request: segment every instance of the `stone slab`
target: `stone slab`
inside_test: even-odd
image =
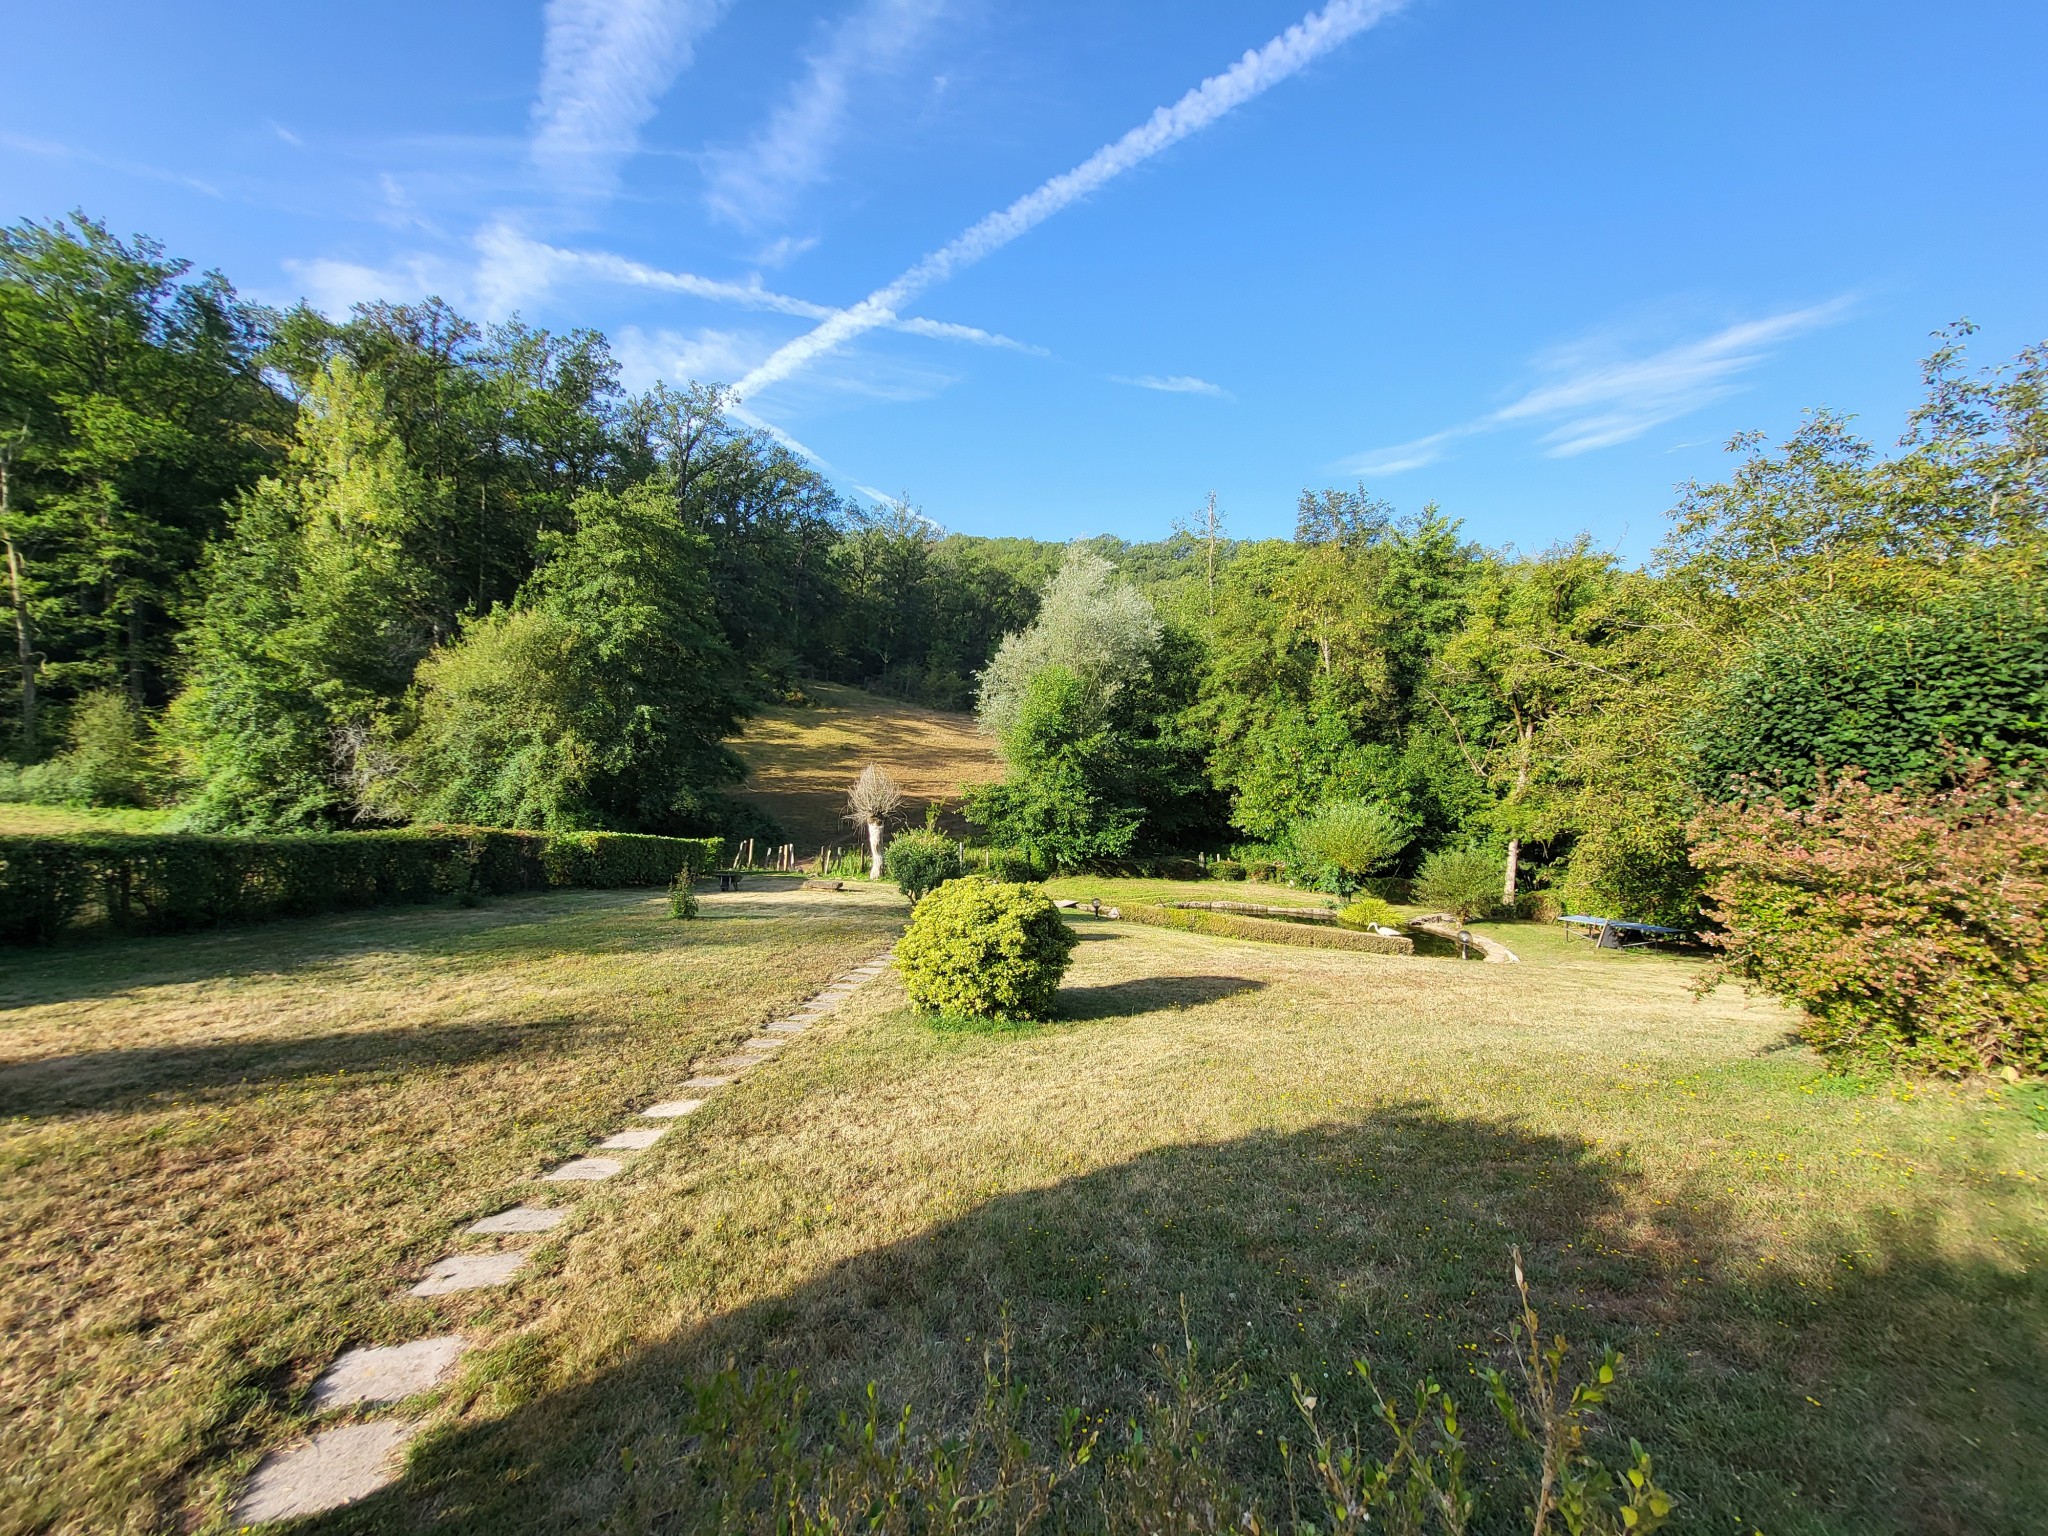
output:
[[[651,1105],[640,1112],[643,1117],[659,1119],[674,1119],[693,1113],[705,1102],[701,1099],[687,1098],[668,1101]]]
[[[408,1294],[418,1297],[431,1297],[474,1289],[494,1287],[505,1284],[528,1257],[523,1250],[487,1253],[450,1255],[431,1266],[421,1281],[411,1288]]]
[[[457,1334],[422,1339],[395,1346],[351,1348],[338,1356],[313,1384],[310,1410],[316,1414],[359,1403],[396,1402],[432,1389],[448,1378],[467,1343]]]
[[[714,1089],[727,1085],[731,1080],[728,1076],[697,1075],[685,1081],[683,1087],[693,1089]]]
[[[621,1172],[624,1165],[616,1159],[593,1157],[585,1157],[570,1160],[542,1176],[548,1182],[585,1182],[605,1180]]]
[[[763,1028],[767,1032],[794,1036],[804,1032],[810,1025],[792,1020],[769,1023]]]
[[[482,1219],[468,1227],[465,1231],[474,1235],[492,1235],[546,1232],[556,1226],[566,1217],[566,1211],[558,1208],[527,1206],[521,1205]]]
[[[603,1150],[644,1150],[651,1147],[667,1133],[667,1127],[623,1130],[606,1138],[597,1145]]]
[[[401,1419],[339,1426],[319,1433],[306,1444],[265,1456],[236,1503],[232,1519],[240,1526],[306,1517],[357,1502],[396,1480],[401,1469],[399,1453],[421,1426]]]
[[[768,1037],[764,1035],[748,1039],[741,1048],[751,1052],[776,1050],[783,1047],[789,1042],[785,1039]]]
[[[765,1055],[751,1054],[743,1054],[721,1059],[713,1064],[722,1070],[729,1072],[743,1071],[756,1065],[767,1059]]]

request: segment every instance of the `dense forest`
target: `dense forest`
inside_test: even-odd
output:
[[[1339,890],[1449,857],[1486,864],[1504,902],[1551,891],[1569,907],[1691,926],[1756,869],[1755,816],[1806,829],[1886,795],[1891,827],[1917,809],[1976,827],[2032,803],[2048,729],[2048,594],[2041,572],[2048,484],[2048,351],[1974,371],[1961,324],[1936,339],[1922,401],[1889,449],[1820,411],[1782,443],[1742,438],[1726,480],[1683,487],[1654,558],[1633,569],[1583,538],[1533,552],[1481,547],[1434,504],[1403,512],[1360,487],[1304,490],[1292,540],[1233,540],[1213,520],[1160,542],[991,540],[949,534],[915,508],[850,502],[801,459],[727,416],[717,387],[694,381],[629,395],[602,335],[471,324],[442,303],[361,306],[345,321],[245,304],[227,281],[77,216],[0,230],[0,507],[18,679],[7,715],[12,797],[173,805],[189,830],[282,831],[424,821],[670,832],[762,831],[726,793],[745,773],[726,743],[749,710],[826,678],[981,715],[1013,771],[967,806],[990,843],[1057,866],[1234,852]]]

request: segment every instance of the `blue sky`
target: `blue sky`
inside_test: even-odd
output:
[[[1435,499],[1479,538],[1533,548],[1584,529],[1633,557],[1654,544],[1678,481],[1719,474],[1734,430],[1786,433],[1816,404],[1856,413],[1880,440],[1896,435],[1931,329],[1968,314],[1985,362],[2048,336],[2048,90],[2048,8],[2035,3],[1512,3],[1508,0],[1237,0],[1233,3],[653,0],[184,7],[78,0],[9,10],[9,90],[0,97],[0,216],[50,218],[78,205],[277,302],[444,296],[472,314],[607,331],[634,386],[692,375],[743,386],[743,410],[806,448],[853,494],[904,495],[950,528],[988,534],[1158,536],[1215,490],[1235,533],[1286,533],[1300,488],[1363,480],[1405,510]]]

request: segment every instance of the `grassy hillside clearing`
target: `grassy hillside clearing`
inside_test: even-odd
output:
[[[1823,1076],[1779,1010],[1724,992],[1696,1001],[1687,961],[1570,947],[1535,924],[1510,929],[1517,968],[1288,949],[1087,919],[1059,1021],[1040,1027],[954,1029],[913,1018],[887,978],[692,1117],[619,1179],[575,1195],[576,1214],[502,1299],[420,1314],[392,1296],[462,1221],[528,1191],[518,1181],[856,953],[868,953],[902,908],[878,891],[809,897],[779,891],[707,898],[701,923],[664,924],[644,898],[601,892],[7,961],[6,1329],[33,1342],[7,1364],[9,1529],[103,1530],[216,1521],[232,1474],[296,1429],[299,1393],[339,1345],[458,1324],[478,1345],[393,1490],[303,1528],[324,1533],[692,1529],[689,1387],[728,1363],[802,1370],[819,1426],[876,1392],[936,1429],[960,1423],[1006,1315],[1035,1431],[1065,1402],[1113,1437],[1161,1378],[1149,1351],[1192,1338],[1248,1379],[1217,1411],[1212,1452],[1274,1510],[1277,1436],[1300,1434],[1285,1383],[1300,1374],[1334,1421],[1365,1418],[1358,1354],[1395,1390],[1428,1371],[1458,1392],[1479,1467],[1502,1455],[1471,1372],[1502,1353],[1508,1245],[1521,1244],[1545,1318],[1585,1347],[1614,1342],[1631,1364],[1602,1436],[1639,1435],[1697,1531],[1865,1532],[2037,1530],[2048,1428],[2048,1116],[2003,1088],[1863,1085]]]
[[[814,857],[820,844],[851,845],[856,839],[842,817],[846,790],[867,763],[884,766],[908,793],[907,819],[921,820],[925,803],[936,798],[957,803],[961,785],[1000,779],[1003,767],[992,742],[978,733],[972,716],[928,709],[846,687],[807,683],[808,706],[773,706],[760,712],[731,743],[752,771],[739,795],[775,817],[797,844],[800,857]]]
[[[0,835],[52,835],[68,833],[157,832],[175,813],[163,810],[93,808],[78,806],[50,806],[0,801]]]

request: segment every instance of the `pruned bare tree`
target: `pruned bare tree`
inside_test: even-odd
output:
[[[871,879],[880,880],[883,872],[883,838],[888,823],[896,817],[905,800],[904,791],[886,770],[870,763],[847,793],[847,809],[844,819],[865,831],[869,843]]]

